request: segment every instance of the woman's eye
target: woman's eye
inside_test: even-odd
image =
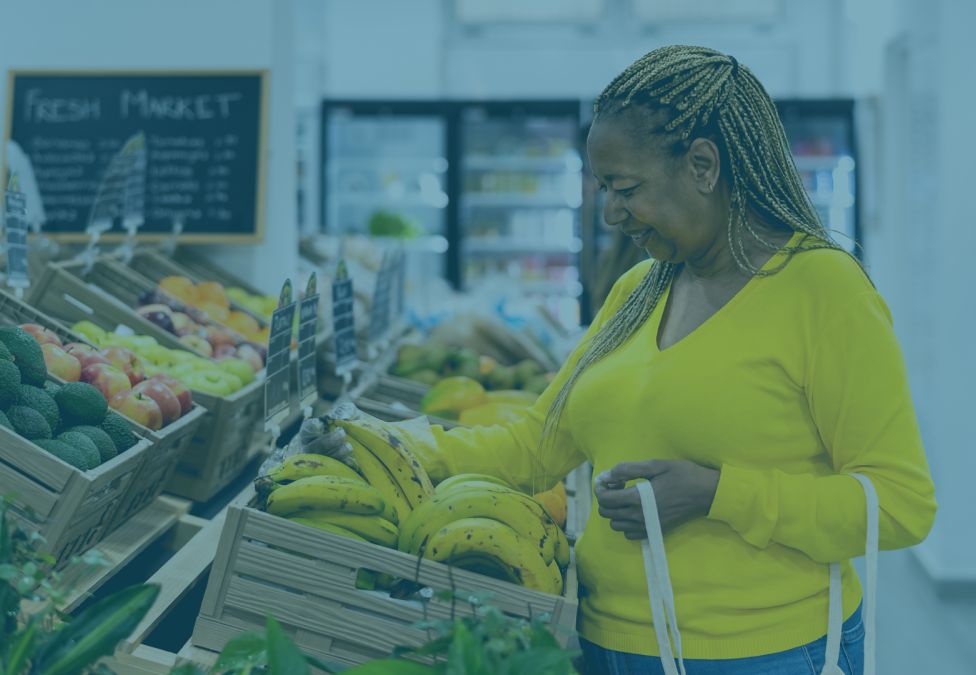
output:
[[[626,188],[619,188],[615,189],[615,192],[624,197],[628,197],[632,195],[635,190],[636,190],[637,186],[633,186]]]

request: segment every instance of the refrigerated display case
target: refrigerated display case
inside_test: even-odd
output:
[[[493,293],[502,304],[511,297],[541,303],[558,322],[575,328],[580,322],[580,296],[579,253],[583,246],[580,233],[579,209],[582,199],[582,165],[579,137],[580,101],[398,101],[326,101],[323,105],[322,159],[323,163],[322,228],[326,234],[365,234],[400,237],[411,248],[420,248],[437,255],[422,266],[425,273],[440,274],[459,290]]]
[[[861,258],[863,252],[859,247],[861,242],[857,200],[857,155],[853,100],[780,100],[776,103],[801,178],[822,223],[830,232],[835,240],[850,252]]]

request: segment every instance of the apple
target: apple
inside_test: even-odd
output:
[[[95,345],[101,346],[107,336],[107,332],[90,321],[85,320],[75,323],[71,328],[72,332],[82,336]]]
[[[209,357],[213,355],[213,349],[210,343],[204,338],[198,335],[193,334],[189,334],[179,337],[180,341],[190,349],[202,355]]]
[[[130,389],[116,394],[109,400],[109,406],[122,415],[152,430],[159,430],[163,423],[163,417],[159,405],[149,396],[144,392],[138,392]]]
[[[227,396],[240,388],[240,380],[234,376],[218,370],[189,373],[183,380],[188,387],[194,390],[217,396]]]
[[[167,332],[175,334],[176,330],[173,320],[173,312],[168,306],[161,304],[151,304],[138,307],[136,311],[139,315]]]
[[[205,329],[207,339],[215,351],[222,345],[236,346],[238,341],[230,332],[225,329],[214,326],[207,326]]]
[[[180,349],[171,350],[170,358],[173,364],[179,364],[202,358],[198,355],[193,353],[193,352]]]
[[[155,345],[139,349],[136,353],[143,364],[144,368],[153,365],[159,367],[167,367],[175,364],[172,356],[173,350],[159,345]]]
[[[43,343],[41,347],[44,359],[48,372],[66,381],[73,382],[79,381],[81,374],[81,365],[77,358],[76,358],[60,347],[52,343]]]
[[[179,401],[181,409],[181,415],[185,415],[191,411],[193,407],[192,395],[190,391],[182,382],[168,374],[162,373],[156,375],[151,378],[154,381],[161,382],[167,386]]]
[[[237,358],[228,358],[218,361],[217,366],[223,371],[231,374],[237,377],[242,382],[242,386],[251,383],[255,378],[255,373],[248,362]]]
[[[26,323],[18,326],[23,330],[31,334],[40,345],[47,344],[53,344],[59,347],[63,346],[62,342],[58,336],[52,331],[45,327],[38,324],[30,323]]]
[[[262,354],[252,345],[247,343],[239,346],[237,350],[236,357],[247,362],[255,373],[264,368],[264,360]]]
[[[133,351],[122,347],[108,347],[100,352],[109,362],[113,366],[124,372],[130,380],[130,384],[134,386],[146,379],[142,363]]]
[[[162,425],[165,426],[178,419],[182,413],[182,405],[176,396],[167,385],[158,380],[149,380],[140,383],[133,388],[132,392],[142,393],[154,400],[159,408],[162,415]]]
[[[174,327],[173,331],[176,335],[181,336],[193,333],[199,328],[198,324],[188,315],[182,312],[174,312],[170,315]]]
[[[232,345],[222,344],[214,350],[213,357],[217,361],[229,358],[233,358],[236,356],[237,348]]]
[[[110,401],[115,396],[120,393],[130,391],[131,383],[127,375],[122,371],[107,363],[95,363],[81,369],[81,381],[92,385],[99,389],[105,398]]]
[[[108,360],[99,353],[97,349],[89,345],[82,343],[73,342],[65,345],[64,350],[70,355],[78,360],[82,369],[90,365],[98,363],[109,364]]]

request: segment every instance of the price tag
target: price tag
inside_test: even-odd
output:
[[[266,360],[265,399],[265,430],[272,432],[273,437],[280,429],[280,425],[287,417],[291,408],[290,385],[290,354],[293,320],[296,307],[293,297],[291,280],[286,280],[282,288],[277,309],[273,313]]]
[[[29,225],[27,216],[26,197],[20,190],[19,181],[16,174],[12,174],[6,191],[4,200],[5,246],[7,274],[6,283],[20,294],[29,286],[27,239]]]
[[[333,328],[335,347],[335,371],[337,376],[343,377],[351,374],[357,363],[357,342],[354,319],[354,303],[353,282],[350,278],[344,261],[340,260],[332,285],[332,306]]]
[[[392,255],[385,253],[377,275],[370,313],[369,339],[371,343],[376,343],[383,339],[388,333],[390,324],[392,271]]]
[[[318,387],[316,349],[316,339],[318,324],[319,296],[317,290],[317,276],[314,271],[308,279],[305,296],[299,305],[299,337],[298,360],[298,376],[299,394],[301,406],[309,413],[311,407],[318,399]]]

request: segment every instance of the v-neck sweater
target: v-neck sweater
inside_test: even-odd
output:
[[[667,296],[624,344],[585,370],[573,387],[550,450],[541,452],[540,443],[546,412],[594,334],[624,303],[650,269],[651,261],[640,262],[618,281],[592,325],[551,384],[521,421],[504,426],[445,429],[433,427],[433,444],[421,449],[421,460],[436,479],[464,472],[493,473],[531,492],[549,486],[586,460],[592,463],[595,476],[619,463],[655,459],[684,459],[721,470],[711,511],[664,534],[685,658],[742,658],[791,649],[822,637],[827,630],[828,562],[848,560],[864,553],[866,524],[864,492],[851,473],[867,474],[875,486],[881,507],[880,548],[902,548],[921,542],[931,527],[937,505],[909,391],[905,368],[888,309],[857,263],[843,252],[823,249],[799,252],[774,274],[754,277],[704,323],[664,351],[657,348],[657,337]],[[579,631],[585,639],[609,649],[645,655],[659,655],[651,618],[639,542],[629,541],[598,514],[596,501],[576,548],[580,593]],[[862,592],[851,563],[843,563],[843,616],[852,615]],[[762,268],[771,271],[787,260],[781,249]],[[798,233],[787,246],[803,241]]]

